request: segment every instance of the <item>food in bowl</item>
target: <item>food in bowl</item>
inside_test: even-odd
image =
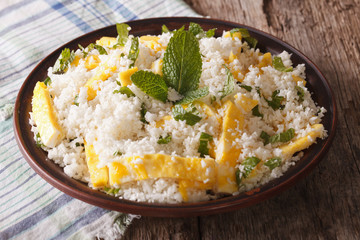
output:
[[[326,131],[320,121],[326,110],[314,103],[307,88],[304,63],[292,67],[291,55],[286,52],[273,56],[270,52],[262,53],[256,47],[257,42],[246,29],[238,28],[223,32],[222,37],[214,37],[215,29],[205,31],[197,23],[190,23],[189,27],[170,31],[163,25],[163,34],[156,36],[149,35],[137,37],[129,35],[130,27],[125,24],[117,24],[118,37],[105,36],[86,47],[81,46],[75,51],[64,49],[53,67],[49,68],[47,78],[37,83],[34,89],[30,122],[37,145],[47,151],[48,158],[63,167],[65,173],[71,177],[87,183],[93,188],[121,198],[137,201],[171,203],[202,201],[251,190],[281,176],[284,172],[301,158],[303,150],[315,143],[317,138],[326,138]]]

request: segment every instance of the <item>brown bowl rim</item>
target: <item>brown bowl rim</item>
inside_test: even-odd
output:
[[[248,29],[251,35],[261,36],[275,46],[290,52],[305,63],[307,68],[311,68],[317,78],[309,85],[320,84],[326,94],[325,104],[329,101],[329,107],[327,115],[328,129],[328,137],[306,150],[305,154],[310,152],[312,157],[308,159],[306,154],[301,159],[301,168],[297,164],[290,169],[300,168],[292,174],[287,174],[289,170],[281,177],[273,180],[251,192],[204,202],[173,204],[145,203],[119,199],[89,188],[87,185],[69,177],[63,173],[61,168],[47,159],[44,151],[37,149],[34,140],[29,140],[32,134],[24,124],[28,124],[29,113],[21,110],[29,108],[30,100],[24,98],[25,93],[29,93],[37,80],[35,76],[39,70],[42,74],[53,62],[49,66],[49,59],[53,59],[58,56],[63,48],[76,45],[89,36],[96,37],[104,36],[106,32],[114,32],[115,25],[102,28],[83,35],[65,44],[54,51],[42,60],[27,77],[19,91],[15,104],[13,121],[15,137],[21,152],[28,163],[39,175],[49,183],[63,192],[73,197],[93,205],[111,210],[147,216],[162,217],[187,217],[220,213],[247,207],[270,198],[287,189],[309,173],[322,159],[328,150],[335,135],[337,116],[335,98],[328,82],[315,64],[298,50],[287,43],[269,34],[255,28],[233,22],[218,19],[185,17],[167,17],[163,18],[152,18],[125,22],[133,28],[146,31],[146,26],[158,24],[160,32],[162,24],[180,26],[194,21],[202,25],[219,25],[226,29],[240,27]],[[258,43],[266,48],[270,47],[263,42]],[[140,33],[136,33],[130,32],[135,35]],[[37,158],[40,153],[41,157]]]

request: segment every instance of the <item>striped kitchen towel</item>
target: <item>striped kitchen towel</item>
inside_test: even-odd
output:
[[[0,171],[0,239],[93,239],[98,236],[107,239],[119,238],[135,216],[129,215],[92,206],[69,196],[54,188],[33,171],[22,156],[16,143],[14,137],[11,114],[16,96],[23,82],[32,69],[46,56],[58,47],[76,37],[93,30],[117,23],[142,18],[166,16],[199,16],[180,0],[46,0],[0,0],[0,7]]]

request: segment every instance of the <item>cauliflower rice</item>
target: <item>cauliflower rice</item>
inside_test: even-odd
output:
[[[226,193],[235,195],[262,185],[280,176],[303,155],[298,151],[292,155],[285,154],[284,146],[289,146],[301,138],[314,143],[317,139],[311,135],[314,125],[319,125],[326,110],[316,105],[306,87],[305,64],[294,65],[292,71],[278,71],[271,63],[263,66],[265,55],[255,48],[250,48],[248,42],[240,37],[229,36],[229,32],[224,32],[221,37],[203,37],[198,40],[202,63],[199,88],[208,87],[208,95],[194,102],[200,121],[191,126],[184,120],[175,120],[172,111],[175,103],[184,97],[174,89],[169,86],[167,100],[163,102],[151,97],[134,84],[126,85],[135,96],[113,92],[121,90],[119,73],[128,71],[133,62],[128,56],[134,36],[129,35],[124,46],[115,48],[111,45],[98,42],[108,54],[103,54],[96,48],[74,51],[75,58],[63,74],[53,74],[54,68],[49,68],[48,73],[51,83],[47,86],[57,120],[64,134],[63,138],[54,146],[49,147],[43,144],[42,148],[48,153],[48,158],[60,165],[68,176],[89,184],[89,186],[109,193],[119,198],[137,201],[168,203],[191,202],[213,199],[221,195],[216,184],[206,188],[186,187],[186,197],[179,189],[180,178],[144,178],[113,185],[93,186],[88,165],[85,147],[92,145],[94,153],[98,156],[97,169],[103,168],[114,162],[120,162],[127,157],[140,156],[147,154],[161,154],[173,157],[214,159],[214,166],[218,165],[216,154],[220,151],[216,147],[222,145],[223,120],[226,114],[225,102],[230,101],[243,116],[243,127],[236,127],[229,132],[234,136],[229,146],[240,151],[235,161],[234,171],[238,181],[236,191]],[[158,35],[155,42],[139,40],[139,53],[134,65],[139,71],[143,70],[161,74],[161,62],[164,57],[167,46],[174,33],[168,32]],[[97,82],[99,89],[92,100],[88,100],[87,82],[99,72],[103,62],[114,69],[102,69],[108,76],[107,80]],[[294,130],[293,138],[285,142],[265,143],[263,133],[272,136],[283,133],[290,129]],[[206,143],[210,151],[202,158],[199,149],[201,133],[207,133],[213,137]],[[232,92],[223,98],[223,93],[228,76],[227,67],[236,81]],[[253,157],[261,161],[245,175],[244,160]],[[282,97],[282,108],[274,109],[268,104],[277,90],[277,95]],[[275,57],[280,57],[285,68],[292,67],[291,55],[285,51]],[[38,142],[38,124],[33,117],[34,113],[30,113],[31,117],[30,124]],[[100,64],[92,69],[88,68],[84,54],[85,50],[90,61],[99,60]],[[266,160],[280,158],[280,163],[273,167],[265,165]],[[254,106],[246,107],[249,99],[257,105],[258,114],[254,113]],[[322,126],[317,137],[326,138],[326,130]],[[200,104],[204,104],[214,110],[215,114],[209,114]],[[164,144],[158,144],[159,139],[164,139],[170,135],[172,140]],[[142,164],[142,158],[134,158],[134,164]],[[302,95],[298,92],[299,88],[303,90]],[[297,147],[301,150],[309,146]],[[208,163],[200,162],[204,166]],[[146,113],[142,111],[145,107]]]

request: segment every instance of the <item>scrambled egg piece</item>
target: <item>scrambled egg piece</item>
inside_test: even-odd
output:
[[[122,87],[123,86],[127,86],[132,84],[132,83],[131,79],[130,79],[133,74],[138,71],[138,68],[136,67],[134,67],[132,68],[119,73],[119,79]]]
[[[37,126],[40,136],[41,140],[44,145],[48,147],[52,147],[52,148],[56,146],[60,143],[64,136],[63,130],[59,124],[55,111],[52,104],[52,100],[49,92],[46,85],[42,82],[37,82],[37,83],[34,89],[32,101],[32,106],[33,118]]]
[[[313,131],[310,132],[310,133],[303,137],[297,139],[287,144],[280,147],[284,156],[289,157],[290,157],[294,154],[299,151],[301,151],[307,148],[315,142],[316,138],[321,137],[323,133],[324,127],[322,124],[314,124],[312,127]]]
[[[98,168],[99,160],[98,156],[95,151],[93,145],[89,145],[85,143],[85,148],[86,160],[90,175],[90,180],[94,187],[100,187],[107,186],[108,184],[108,179],[109,177],[108,172],[108,168],[107,166],[100,168]]]
[[[240,109],[234,104],[229,100],[224,103],[226,108],[225,113],[222,124],[222,131],[220,139],[218,145],[216,149],[216,162],[218,163],[217,180],[217,188],[218,192],[231,193],[235,192],[239,189],[236,183],[235,172],[235,167],[237,163],[237,160],[242,150],[236,147],[235,140],[239,136],[239,132],[243,129],[244,122],[244,118],[242,113]]]

